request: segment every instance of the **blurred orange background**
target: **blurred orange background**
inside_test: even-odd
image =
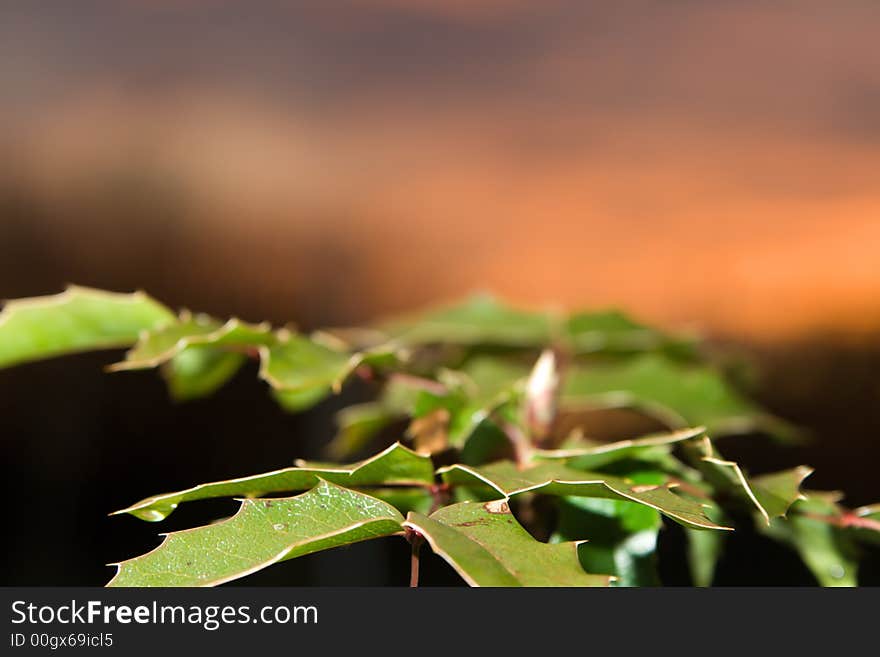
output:
[[[697,327],[711,333],[768,342],[821,332],[866,337],[880,326],[880,5],[870,2],[704,3],[489,0],[353,0],[290,2],[89,2],[27,3],[3,9],[0,33],[4,101],[1,106],[0,293],[5,297],[54,292],[66,281],[123,289],[141,287],[171,302],[225,314],[313,323],[351,321],[486,289],[528,305],[621,306],[667,325]]]
[[[724,445],[724,454],[759,474],[808,462],[818,468],[809,487],[846,490],[850,506],[877,502],[880,408],[880,3],[867,0],[777,2],[625,0],[601,3],[578,0],[186,0],[53,1],[0,4],[0,299],[58,292],[67,282],[123,291],[142,288],[171,305],[251,320],[294,321],[304,327],[349,323],[486,290],[527,306],[620,307],[667,327],[701,330],[729,353],[749,355],[756,368],[737,368],[740,382],[764,407],[804,429],[812,440],[786,447],[754,435]],[[109,564],[155,543],[156,528],[105,515],[151,493],[278,467],[295,457],[322,458],[336,410],[366,394],[352,386],[305,414],[286,415],[270,400],[252,368],[206,401],[171,405],[161,380],[152,374],[107,376],[100,369],[115,357],[99,352],[0,371],[0,460],[13,540],[4,542],[0,581],[5,584],[93,584],[106,582]],[[256,583],[382,584],[407,582],[409,552],[385,557],[372,543],[355,553],[312,555]],[[739,548],[746,556],[720,580],[741,584],[812,582],[796,560],[745,537]],[[877,560],[863,581],[880,582]],[[209,520],[232,510],[210,506]],[[170,528],[187,526],[183,511]]]

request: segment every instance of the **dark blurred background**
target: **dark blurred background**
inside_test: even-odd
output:
[[[70,282],[123,291],[142,288],[174,306],[311,327],[354,322],[485,289],[527,306],[622,307],[663,326],[702,330],[716,345],[754,359],[758,399],[812,434],[809,444],[784,449],[756,435],[730,444],[726,452],[758,472],[805,462],[817,467],[811,487],[846,488],[851,506],[880,500],[876,466],[880,457],[880,155],[880,6],[867,0],[798,3],[527,0],[156,1],[5,2],[0,8],[0,299],[51,293]],[[174,406],[153,374],[104,375],[100,369],[119,354],[78,356],[0,371],[0,426],[7,532],[1,584],[102,584],[112,572],[103,566],[155,546],[157,533],[228,513],[235,505],[218,501],[181,509],[163,527],[105,514],[151,493],[285,465],[297,456],[316,457],[333,432],[332,411],[365,393],[356,388],[300,417],[278,411],[250,370],[210,400]],[[251,583],[406,584],[406,545],[388,540],[295,560],[260,574]],[[735,539],[738,558],[721,563],[721,583],[811,583],[809,575],[784,551],[745,534]],[[664,533],[668,582],[686,582],[673,528]],[[431,559],[423,575],[430,584],[456,581],[446,565]]]

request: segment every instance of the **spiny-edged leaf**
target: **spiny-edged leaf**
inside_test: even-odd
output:
[[[659,513],[655,510],[636,503],[616,500],[578,497],[566,497],[559,500],[557,528],[551,538],[551,542],[589,539],[577,548],[581,564],[586,571],[609,573],[617,577],[615,584],[621,586],[656,586],[660,584],[656,568],[656,549],[658,533],[662,525]],[[633,475],[633,479],[641,483],[661,484],[663,480],[662,474],[645,472]],[[699,532],[693,529],[695,533],[715,535],[723,532]]]
[[[727,384],[722,375],[708,366],[683,364],[656,354],[647,354],[620,362],[574,367],[568,372],[562,394],[562,403],[567,406],[585,405],[599,407],[633,407],[659,419],[671,427],[706,426],[711,434],[735,433],[750,430],[766,424],[764,414]]]
[[[459,304],[443,307],[417,316],[391,322],[384,329],[398,342],[410,345],[437,343],[470,344],[491,344],[509,346],[535,346],[549,343],[553,335],[553,319],[546,313],[524,311],[512,308],[487,295],[477,295]]]
[[[238,372],[246,360],[245,355],[208,346],[194,346],[183,350],[162,366],[162,372],[172,398],[179,401],[185,401],[208,396],[220,388]]]
[[[597,468],[618,460],[633,458],[642,459],[655,453],[667,454],[675,443],[697,439],[705,435],[705,427],[697,427],[682,430],[609,443],[591,443],[581,439],[576,444],[553,450],[534,450],[533,459],[546,461],[566,460],[569,466],[576,468]]]
[[[197,485],[185,490],[162,494],[147,498],[117,513],[129,513],[143,520],[156,521],[164,519],[182,502],[211,498],[239,496],[252,497],[265,494],[309,489],[322,480],[348,486],[376,486],[399,485],[430,486],[434,481],[434,473],[430,457],[418,454],[396,443],[380,453],[363,461],[348,465],[341,465],[298,462],[297,466],[251,476]]]
[[[375,402],[370,402],[349,406],[336,413],[336,421],[338,430],[336,435],[328,446],[328,454],[334,458],[340,458],[357,452],[367,446],[376,435],[396,420],[398,416],[386,408],[383,404]]]
[[[751,487],[760,504],[771,518],[785,516],[794,501],[805,499],[800,490],[801,483],[814,471],[806,466],[799,466],[788,470],[751,477]]]
[[[160,546],[144,555],[118,564],[118,572],[107,586],[213,586],[245,576],[280,561],[334,547],[400,532],[403,517],[395,508],[376,498],[322,481],[307,493],[289,498],[242,500],[240,509],[234,516],[220,523],[168,534]]]
[[[715,489],[738,494],[754,506],[768,525],[773,518],[785,516],[790,506],[796,501],[804,497],[800,491],[800,486],[804,479],[814,471],[805,465],[788,470],[752,478],[747,478],[740,466],[735,462],[723,459],[717,452],[709,439],[705,438],[693,447],[703,455],[696,464],[703,473],[707,480]]]
[[[124,361],[112,365],[109,369],[115,371],[156,367],[168,361],[188,348],[197,345],[212,345],[217,347],[238,348],[256,347],[273,344],[279,340],[272,332],[269,324],[265,323],[256,325],[246,323],[234,318],[224,323],[203,314],[182,313],[178,321],[164,326],[156,330],[143,332],[135,346],[127,353]]]
[[[858,556],[849,536],[846,531],[830,523],[799,512],[792,512],[788,517],[775,519],[768,525],[758,524],[762,532],[796,550],[800,557],[822,586],[835,587],[857,586]]]
[[[565,334],[575,352],[631,352],[661,350],[668,354],[680,357],[692,357],[696,355],[695,341],[689,338],[669,335],[638,322],[622,312],[615,310],[578,312],[570,316],[565,323]]]
[[[288,410],[297,411],[313,405],[331,393],[339,390],[346,378],[362,365],[386,366],[396,361],[397,353],[392,347],[379,347],[372,351],[352,353],[335,348],[301,335],[289,334],[281,336],[278,344],[260,347],[260,376],[272,386],[277,400]]]
[[[509,586],[607,586],[611,579],[606,575],[596,575],[585,573],[578,562],[577,543],[548,544],[537,541],[519,524],[510,511],[507,500],[498,500],[485,503],[465,502],[444,507],[428,517],[418,513],[409,513],[404,526],[421,534],[427,541],[434,552],[443,558],[472,586],[504,587]]]
[[[611,475],[586,472],[571,468],[562,463],[554,462],[541,463],[522,469],[511,461],[502,461],[482,467],[455,465],[438,470],[446,483],[473,486],[487,486],[504,496],[508,497],[529,491],[552,495],[604,498],[635,502],[654,508],[673,520],[687,526],[710,529],[729,529],[712,522],[706,515],[702,504],[675,494],[667,486],[645,485]]]
[[[121,294],[74,286],[70,286],[61,294],[8,301],[0,314],[0,368],[17,364],[82,351],[127,346],[135,342],[142,331],[154,329],[164,324],[174,322],[176,317],[170,310],[141,292]]]

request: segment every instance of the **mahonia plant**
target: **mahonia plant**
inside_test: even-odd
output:
[[[241,499],[237,514],[220,522],[167,535],[155,550],[120,563],[108,586],[213,586],[245,576],[282,560],[378,537],[401,536],[412,545],[412,581],[418,583],[418,553],[425,543],[472,586],[634,586],[658,584],[655,549],[664,519],[684,526],[693,583],[708,586],[734,518],[754,522],[759,531],[795,549],[821,585],[856,585],[858,559],[865,545],[880,543],[880,505],[846,509],[839,493],[801,490],[808,466],[753,477],[718,453],[714,440],[757,430],[786,439],[793,429],[758,408],[735,388],[695,338],[652,329],[618,312],[526,312],[485,297],[364,328],[331,329],[310,333],[171,310],[142,293],[120,294],[72,286],[59,295],[9,301],[0,314],[0,367],[86,350],[131,347],[123,361],[109,367],[112,371],[160,368],[173,399],[186,400],[209,395],[234,376],[248,358],[259,360],[259,374],[284,409],[301,412],[340,390],[352,376],[364,379],[376,389],[375,401],[344,408],[338,415],[339,432],[329,448],[331,457],[346,460],[400,426],[400,439],[366,460],[345,464],[296,461],[295,466],[152,496],[117,512],[153,522],[163,520],[181,504],[221,496]],[[598,441],[587,432],[591,412],[623,408],[650,419],[664,431],[614,442]]]

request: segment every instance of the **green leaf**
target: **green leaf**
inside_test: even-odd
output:
[[[656,586],[660,584],[656,568],[656,549],[658,533],[662,525],[659,513],[653,509],[636,503],[616,500],[578,497],[566,497],[559,500],[558,524],[550,542],[588,539],[577,548],[581,565],[586,571],[609,573],[617,577],[615,584],[619,586]],[[645,473],[632,477],[640,483],[662,483],[662,475],[655,473]],[[692,530],[696,533],[714,536],[722,532],[708,532]]]
[[[422,417],[440,408],[449,410],[448,443],[456,447],[464,447],[479,426],[495,413],[503,412],[507,406],[509,413],[515,413],[514,407],[522,394],[524,384],[529,372],[528,368],[499,358],[482,357],[469,360],[461,370],[443,370],[438,377],[447,390],[446,394],[439,394],[423,390],[417,395],[411,412],[414,417]]]
[[[397,414],[390,411],[381,403],[370,402],[350,406],[343,409],[336,414],[336,421],[338,428],[337,434],[328,446],[328,452],[331,457],[338,458],[352,454],[366,447],[375,436],[398,418]]]
[[[460,465],[454,465],[438,470],[446,483],[473,486],[487,486],[508,498],[528,491],[551,495],[603,498],[636,502],[655,509],[675,521],[686,526],[708,529],[729,529],[712,522],[706,515],[702,504],[675,494],[667,486],[643,485],[634,481],[605,474],[592,473],[573,469],[562,463],[554,462],[541,463],[522,469],[511,461],[501,461],[479,468]]]
[[[62,294],[9,301],[0,314],[0,368],[22,363],[77,352],[126,346],[135,342],[142,331],[154,329],[175,321],[175,316],[170,310],[141,292],[130,294],[113,293],[70,285]]]
[[[516,347],[549,344],[553,334],[553,320],[549,314],[523,311],[506,306],[489,295],[477,295],[457,305],[448,306],[413,317],[393,322],[384,328],[399,343],[409,345],[439,343],[472,345],[481,344],[491,344]]]
[[[687,541],[687,556],[688,566],[694,587],[710,587],[714,579],[717,566],[723,551],[724,545],[728,535],[722,532],[709,532],[685,528],[685,534]],[[726,521],[726,517],[720,507],[709,506],[706,511],[708,516],[715,522],[722,523]]]
[[[224,347],[231,351],[238,351],[276,343],[278,339],[272,332],[269,324],[265,323],[257,325],[245,323],[235,318],[223,323],[206,315],[183,313],[178,321],[164,326],[156,330],[144,332],[136,344],[126,355],[125,360],[109,367],[111,371],[142,369],[156,367],[170,360],[190,347],[210,345],[217,347]]]
[[[692,358],[697,355],[695,341],[681,336],[671,336],[634,320],[626,314],[616,310],[579,312],[570,316],[565,323],[565,333],[574,351],[581,353],[604,352],[618,352],[629,353],[643,351],[663,350],[667,354],[683,358]]]
[[[760,505],[770,518],[785,516],[792,505],[798,500],[806,499],[799,489],[802,483],[814,470],[806,466],[799,466],[788,470],[752,477],[750,481],[752,489]]]
[[[686,529],[686,537],[688,542],[687,555],[689,568],[694,586],[701,587],[710,587],[714,579],[717,563],[722,553],[726,536],[719,532],[709,532]]]
[[[192,346],[179,353],[162,366],[162,373],[166,381],[172,398],[179,401],[185,401],[209,396],[219,389],[235,375],[246,361],[245,355],[207,346]]]
[[[804,479],[814,471],[810,467],[802,466],[780,472],[763,475],[749,479],[737,463],[721,458],[708,438],[704,438],[699,444],[698,449],[702,455],[697,465],[702,471],[707,480],[715,489],[738,494],[755,507],[768,525],[773,518],[785,516],[790,506],[796,501],[805,498],[800,491],[800,486]]]
[[[880,504],[873,504],[860,507],[852,511],[852,515],[855,521],[850,524],[858,540],[876,545],[880,545]]]
[[[129,513],[143,520],[158,521],[168,516],[180,503],[202,499],[239,496],[252,497],[265,494],[309,489],[322,480],[348,486],[379,486],[396,485],[429,486],[434,483],[434,472],[430,457],[418,454],[396,443],[380,453],[363,461],[348,465],[326,464],[299,462],[297,466],[251,476],[197,485],[185,490],[152,496],[116,513]]]
[[[393,347],[385,346],[369,351],[352,353],[335,348],[301,335],[286,333],[280,334],[278,344],[260,347],[260,377],[269,383],[275,390],[277,400],[288,410],[297,411],[310,407],[332,392],[338,392],[346,379],[361,365],[386,366],[398,360],[398,353]]]
[[[369,494],[393,506],[404,515],[411,511],[428,514],[434,506],[434,497],[427,488],[409,487],[398,487],[370,488]]]
[[[274,388],[283,391],[298,392],[317,389],[322,389],[329,392],[332,387],[339,387],[342,382],[355,367],[350,353],[336,350],[313,341],[302,335],[290,334],[277,345],[261,348],[261,367],[260,376]]]
[[[443,558],[472,586],[504,587],[509,586],[608,586],[610,576],[587,574],[580,566],[577,555],[577,543],[548,544],[537,541],[516,521],[505,500],[496,500],[485,504],[468,502],[446,506],[428,517],[418,513],[410,513],[404,525],[424,536],[434,552]]]
[[[245,576],[278,562],[318,551],[399,532],[403,518],[397,510],[379,499],[322,481],[307,493],[291,498],[242,500],[240,510],[232,517],[219,523],[166,535],[161,545],[149,553],[118,564],[118,572],[108,585],[115,587],[138,586],[213,586]]]
[[[809,491],[795,504],[795,512],[820,521],[828,523],[842,530],[842,534],[856,541],[880,546],[880,505],[867,505],[851,510],[838,503],[844,495],[838,492]]]
[[[699,438],[705,435],[705,428],[698,427],[610,443],[590,443],[581,439],[576,445],[554,450],[534,450],[533,459],[540,461],[550,461],[565,460],[570,467],[581,469],[598,468],[619,460],[632,458],[646,460],[655,454],[667,455],[674,444]]]
[[[857,586],[858,557],[855,549],[845,531],[831,523],[802,514],[793,512],[788,517],[774,519],[769,526],[758,525],[762,532],[796,550],[806,565],[816,578],[820,586],[835,587],[846,587]]]
[[[707,366],[685,365],[656,354],[650,354],[629,359],[623,362],[571,368],[566,378],[562,394],[562,404],[566,406],[623,407],[636,408],[674,428],[703,425],[713,434],[739,433],[767,426],[767,416],[728,385],[721,374]]]
[[[880,504],[867,505],[854,509],[852,513],[858,520],[858,526],[867,530],[877,533],[879,539],[880,537]]]

